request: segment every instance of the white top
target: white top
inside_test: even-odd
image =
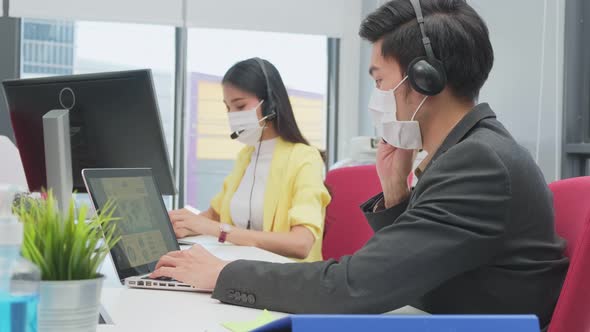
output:
[[[256,145],[249,164],[246,170],[238,188],[234,194],[230,203],[230,214],[234,224],[238,227],[246,229],[249,217],[251,221],[251,230],[263,231],[263,222],[264,198],[274,150],[276,145],[276,138],[274,139],[261,141],[260,148]]]

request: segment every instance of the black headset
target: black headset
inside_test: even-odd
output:
[[[420,3],[420,0],[410,0],[415,12],[421,33],[422,37],[422,42],[426,52],[426,56],[418,57],[411,62],[408,68],[408,79],[412,87],[418,92],[424,95],[431,96],[437,95],[443,90],[447,83],[447,79],[443,64],[440,60],[437,59],[433,52],[430,39],[427,36],[425,31],[424,20]]]
[[[266,83],[267,96],[267,100],[264,101],[262,105],[262,116],[267,118],[265,120],[272,120],[277,117],[276,106],[274,102],[271,88],[269,79],[264,62],[261,58],[255,57],[254,60],[258,63],[260,67]]]
[[[277,114],[275,104],[273,98],[269,80],[266,70],[266,68],[263,60],[257,57],[253,58],[259,65],[261,69],[263,75],[265,79],[267,94],[267,100],[264,100],[262,107],[262,118],[267,121],[270,121],[277,118]],[[233,140],[237,139],[245,130],[239,130],[231,133],[230,138]]]

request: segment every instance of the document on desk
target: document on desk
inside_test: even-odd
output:
[[[269,262],[276,263],[293,263],[293,260],[255,247],[229,245],[227,246],[217,246],[206,248],[210,253],[223,260],[233,261],[236,260],[252,260]]]
[[[248,332],[254,330],[267,324],[275,320],[276,318],[272,316],[270,312],[265,309],[262,313],[257,316],[254,320],[242,322],[233,322],[221,323],[224,327],[233,332]]]
[[[404,307],[385,313],[385,315],[430,315],[430,314],[426,312],[411,306],[404,306]]]
[[[254,247],[242,246],[238,246],[227,242],[225,243],[219,243],[215,237],[209,236],[201,236],[188,237],[178,240],[182,250],[189,249],[191,245],[198,244],[202,246],[212,254],[221,259],[230,261],[237,260],[253,260],[280,263],[290,263],[294,262],[293,260],[283,256]]]
[[[197,215],[201,213],[201,211],[189,205],[185,205],[184,208],[185,209],[192,213]]]

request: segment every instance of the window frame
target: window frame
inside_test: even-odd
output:
[[[590,175],[590,97],[588,93],[590,78],[590,45],[584,41],[590,33],[590,5],[584,0],[572,0],[565,3],[565,45],[564,64],[565,68],[562,139],[562,178],[566,178]]]

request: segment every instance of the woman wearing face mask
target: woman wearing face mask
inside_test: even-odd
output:
[[[185,209],[169,212],[177,238],[202,234],[216,236],[221,243],[227,241],[237,245],[254,246],[285,256],[310,261],[322,260],[321,247],[325,210],[330,200],[329,194],[323,183],[324,164],[318,150],[310,146],[298,128],[286,89],[276,68],[266,60],[255,58],[237,63],[229,69],[222,81],[224,101],[227,109],[232,139],[236,139],[246,145],[239,153],[233,170],[225,179],[222,190],[213,198],[209,209],[197,216]]]

